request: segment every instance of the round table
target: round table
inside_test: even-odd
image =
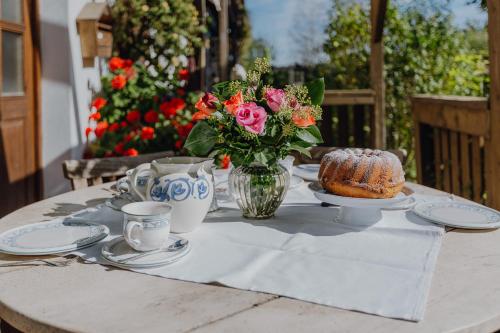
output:
[[[65,267],[18,267],[0,268],[0,318],[22,332],[192,332],[291,332],[318,331],[423,332],[491,332],[500,328],[500,231],[470,231],[451,229],[445,235],[433,279],[424,320],[416,323],[322,306],[278,296],[228,288],[216,285],[199,284],[150,276],[104,266],[76,261]],[[108,183],[64,194],[32,204],[0,219],[0,232],[16,226],[42,221],[61,216],[101,203],[112,195]],[[442,195],[447,194],[419,185],[407,184],[417,192]],[[21,259],[13,256],[0,255],[0,263]]]

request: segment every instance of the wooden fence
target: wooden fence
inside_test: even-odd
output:
[[[361,89],[357,90],[329,90],[325,91],[323,106],[323,118],[320,124],[320,128],[324,139],[324,145],[329,146],[346,147],[350,146],[363,147],[373,147],[375,140],[375,119],[374,115],[375,95],[374,90],[368,89]]]
[[[490,152],[493,145],[490,139],[490,131],[488,102],[487,98],[473,97],[441,96],[418,95],[412,98],[412,108],[415,127],[415,136],[418,182],[425,185],[468,198],[480,203],[492,205],[492,199],[488,194],[488,189],[495,185],[495,180],[488,177]]]

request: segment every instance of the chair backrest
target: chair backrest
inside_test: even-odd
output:
[[[320,163],[321,159],[325,154],[342,148],[336,147],[319,146],[317,147],[310,148],[311,158],[309,158],[296,152],[292,154],[296,158],[293,164],[305,164]],[[404,149],[391,149],[387,150],[395,154],[400,160],[403,165],[406,161],[407,153]]]
[[[63,162],[63,167],[64,177],[71,181],[72,189],[75,190],[87,187],[91,185],[95,185],[114,180],[125,175],[127,170],[135,167],[143,163],[147,163],[153,160],[174,155],[172,151],[147,154],[132,157],[120,157],[100,158],[77,160],[67,160]]]

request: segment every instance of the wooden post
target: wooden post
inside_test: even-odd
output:
[[[220,80],[224,81],[228,80],[228,68],[229,46],[229,38],[228,33],[229,25],[228,0],[220,0],[220,6],[221,8],[219,14],[219,24],[218,28],[219,34],[219,62]]]
[[[500,115],[500,2],[497,0],[487,0],[488,14],[488,22],[490,74],[490,136],[487,141],[486,150],[487,167],[486,170],[487,202],[489,206],[500,210]]]
[[[383,28],[385,17],[385,13],[387,4],[387,0],[371,0],[371,43],[370,66],[370,75],[372,88],[375,92],[374,119],[372,131],[373,135],[372,140],[375,148],[385,148],[386,144],[385,109],[385,99],[384,68],[384,62],[383,43],[382,39],[383,35]]]

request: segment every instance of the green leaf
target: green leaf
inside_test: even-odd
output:
[[[198,156],[204,156],[208,155],[213,148],[216,142],[216,132],[207,122],[201,121],[194,126],[189,135],[183,147],[188,150],[192,154]]]
[[[254,157],[257,162],[263,165],[267,165],[268,161],[267,155],[262,152],[257,152],[259,153],[254,153]]]
[[[323,140],[322,135],[319,129],[316,125],[312,125],[306,128],[306,130],[317,139],[316,143],[323,143]]]
[[[313,105],[320,105],[323,103],[324,93],[325,87],[324,78],[320,78],[307,83],[306,82],[306,86],[308,90],[311,101]]]
[[[320,132],[317,126],[313,125],[306,128],[302,128],[298,130],[296,136],[300,139],[306,142],[314,144],[321,143],[323,142],[323,140]]]
[[[306,148],[296,144],[291,144],[290,146],[290,150],[294,150],[297,151],[303,155],[307,156],[307,157],[311,158],[311,156],[310,151]]]

